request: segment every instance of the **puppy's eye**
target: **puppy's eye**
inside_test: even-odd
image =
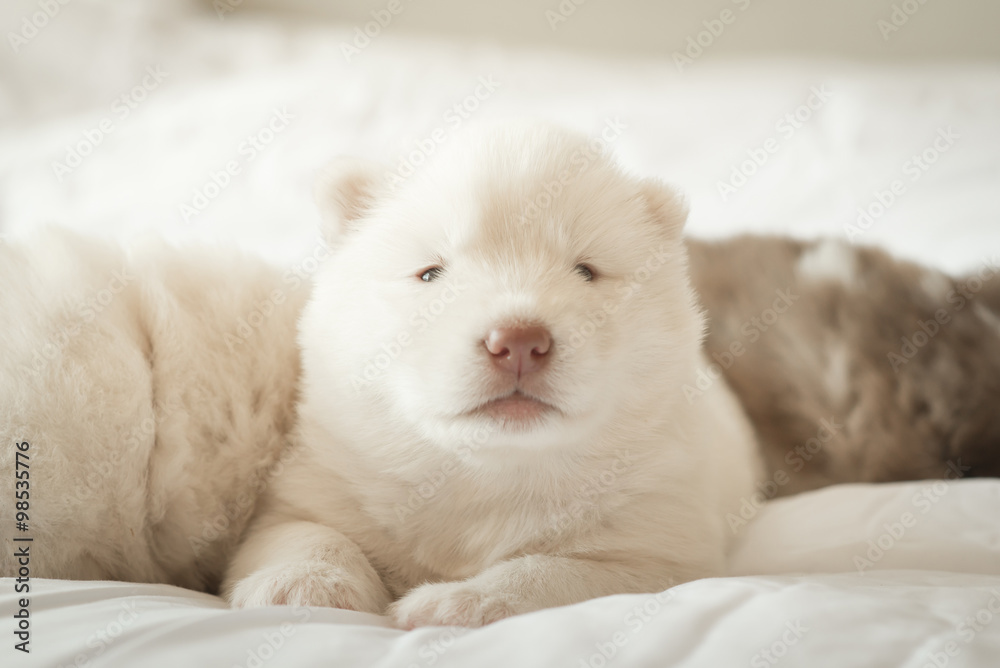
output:
[[[576,272],[580,274],[584,279],[589,282],[593,281],[595,277],[595,272],[592,268],[585,264],[578,264],[575,268]]]
[[[443,271],[443,267],[435,266],[426,269],[419,273],[418,275],[421,280],[425,282],[430,282],[438,278]]]

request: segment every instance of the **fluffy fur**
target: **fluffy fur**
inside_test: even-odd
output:
[[[310,290],[256,260],[216,250],[180,251],[163,246],[128,251],[56,231],[0,246],[0,310],[6,318],[0,357],[1,518],[13,521],[15,443],[30,442],[30,526],[33,576],[164,582],[214,591],[225,574],[224,593],[236,607],[293,602],[389,613],[404,627],[432,624],[478,625],[526,611],[622,592],[657,591],[686,580],[723,573],[728,534],[722,516],[750,492],[760,468],[750,426],[723,383],[692,408],[681,391],[702,365],[703,316],[687,279],[683,202],[661,183],[630,178],[584,139],[547,127],[515,125],[461,138],[410,181],[392,187],[381,168],[345,161],[330,169],[319,192],[332,254]],[[527,323],[548,328],[552,344],[544,370],[521,377],[499,372],[483,342],[493,328]],[[516,391],[542,411],[492,413],[482,405]],[[12,549],[0,553],[0,575],[16,573]],[[431,283],[420,280],[430,266],[437,266]]]
[[[665,185],[628,176],[585,139],[546,127],[514,124],[458,138],[409,181],[393,184],[383,168],[344,160],[328,170],[318,191],[331,255],[311,287],[254,259],[218,250],[120,249],[55,230],[0,245],[0,312],[5,317],[0,350],[0,521],[14,522],[15,443],[30,443],[30,528],[33,576],[163,582],[212,591],[221,589],[235,607],[280,604],[322,605],[391,614],[402,627],[436,624],[480,625],[511,615],[614,593],[659,590],[690,579],[722,574],[731,521],[749,500],[844,481],[999,474],[1000,283],[996,258],[964,282],[841,243],[745,238],[719,243],[683,242],[684,205]],[[499,368],[487,343],[496,328],[528,326],[547,329],[552,342],[541,370],[518,377]],[[705,355],[701,343],[705,322],[688,270],[712,320]],[[13,548],[0,552],[0,575],[16,574]],[[760,463],[754,433],[760,434],[767,472]]]
[[[703,370],[733,387],[756,427],[767,466],[766,496],[784,495],[842,482],[871,482],[965,476],[1000,476],[1000,285],[1000,254],[986,253],[970,275],[956,280],[939,272],[894,259],[882,251],[833,240],[806,242],[764,237],[741,237],[719,242],[689,241],[693,281],[712,319],[706,344],[710,365]],[[768,313],[778,298],[779,290],[793,302],[780,313]]]
[[[28,442],[28,501],[29,531],[18,535],[32,536],[32,576],[168,583],[213,590],[254,507],[256,495],[284,447],[293,424],[298,368],[294,321],[308,290],[293,290],[274,269],[257,260],[218,250],[179,252],[157,244],[129,252],[61,231],[47,231],[22,242],[10,240],[0,245],[0,311],[4,318],[0,359],[0,517],[9,531],[15,519],[15,443]],[[239,323],[277,293],[285,295],[266,320],[243,340]],[[17,573],[11,544],[0,553],[0,576]]]
[[[296,437],[297,456],[266,491],[261,506],[228,572],[223,590],[233,605],[320,604],[390,614],[404,627],[441,624],[480,625],[514,614],[621,592],[657,591],[686,580],[723,573],[727,536],[723,515],[749,493],[759,471],[751,429],[726,386],[720,384],[695,406],[688,405],[681,390],[704,361],[700,349],[703,319],[688,280],[681,230],[686,213],[676,194],[657,182],[633,179],[577,137],[545,127],[510,126],[458,141],[412,179],[393,188],[378,167],[343,163],[331,170],[320,193],[336,251],[320,273],[300,326],[303,371]],[[492,328],[521,323],[542,324],[553,336],[547,369],[518,381],[495,370],[483,342]],[[543,400],[554,409],[528,420],[486,414],[479,406],[517,390]],[[432,265],[443,269],[432,283],[419,278]],[[577,267],[583,262],[595,270],[590,282]]]

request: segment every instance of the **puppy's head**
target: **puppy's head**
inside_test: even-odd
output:
[[[354,404],[356,411],[398,424],[443,447],[453,448],[485,429],[492,433],[488,443],[531,447],[584,445],[639,401],[660,400],[665,410],[677,397],[680,374],[695,363],[703,324],[688,283],[681,233],[687,211],[678,197],[661,183],[628,177],[602,150],[598,142],[546,126],[516,124],[475,131],[453,139],[405,181],[383,168],[345,160],[332,166],[317,190],[333,255],[318,276],[316,288],[302,325],[303,356],[309,400]]]

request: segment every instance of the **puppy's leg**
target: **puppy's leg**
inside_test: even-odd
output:
[[[401,628],[410,629],[420,626],[464,626],[477,627],[511,616],[545,608],[571,604],[606,595],[634,592],[659,592],[674,584],[691,579],[693,574],[674,581],[669,574],[678,572],[661,563],[624,563],[544,555],[528,555],[499,563],[464,581],[425,584],[411,591],[390,607],[389,613]]]
[[[392,599],[381,579],[358,546],[336,530],[318,523],[263,518],[252,526],[229,568],[223,587],[223,594],[233,607],[256,607],[270,605],[323,606],[382,614]]]

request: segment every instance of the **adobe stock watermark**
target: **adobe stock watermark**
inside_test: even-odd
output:
[[[556,31],[560,24],[564,23],[576,12],[578,8],[586,4],[587,0],[562,0],[552,9],[548,9],[544,12],[544,16],[552,32]]]
[[[586,479],[567,502],[560,504],[558,512],[552,517],[547,527],[531,537],[531,541],[541,541],[556,537],[582,519],[587,511],[600,511],[599,499],[613,489],[621,476],[634,466],[634,460],[631,452],[627,449],[616,449],[614,460],[597,474]]]
[[[769,668],[777,664],[810,630],[801,620],[787,621],[784,626],[784,630],[779,637],[768,646],[762,649],[751,658],[750,665],[754,668]]]
[[[413,0],[388,0],[384,8],[370,11],[373,20],[366,23],[362,26],[355,26],[351,43],[341,41],[340,48],[341,52],[345,59],[349,63],[364,50],[381,34],[382,30],[388,27],[398,15],[402,13]]]
[[[697,370],[695,385],[683,384],[682,390],[689,404],[705,394],[724,374],[724,370],[728,370],[738,358],[746,353],[747,347],[740,338],[731,342],[726,350],[711,354],[715,362]],[[788,288],[775,290],[776,297],[770,308],[766,308],[759,314],[742,323],[738,332],[750,344],[754,344],[777,322],[781,315],[787,312],[800,299],[800,295],[795,294]]]
[[[58,358],[76,337],[82,332],[84,327],[92,323],[110,306],[117,296],[136,278],[126,262],[119,270],[111,272],[111,277],[103,287],[76,304],[75,311],[76,317],[67,325],[61,325],[58,331],[53,333],[34,350],[30,367],[20,363],[18,369],[24,377],[38,377],[50,362]]]
[[[224,335],[224,341],[230,353],[235,353],[237,347],[248,342],[255,334],[286,301],[286,293],[280,289],[275,289],[262,299],[256,302],[250,312],[237,320],[235,334],[228,332]]]
[[[758,513],[768,500],[773,499],[783,487],[790,482],[791,476],[783,469],[776,469],[770,478],[757,483],[758,490],[740,500],[739,515],[729,512],[725,518],[730,529],[734,535],[756,517]],[[802,444],[794,447],[786,453],[784,460],[792,469],[793,474],[801,471],[824,447],[830,441],[843,429],[843,424],[837,422],[836,416],[821,419],[815,436],[809,438]]]
[[[961,459],[954,461],[949,460],[942,479],[923,486],[911,498],[911,506],[920,512],[918,514],[909,510],[903,512],[896,521],[882,524],[882,533],[867,542],[867,551],[862,554],[856,554],[852,560],[857,572],[862,575],[876,564],[904,537],[908,530],[916,526],[920,518],[928,513],[950,491],[948,482],[962,478],[972,467],[961,465]]]
[[[139,83],[129,90],[116,98],[111,105],[112,116],[102,118],[95,127],[84,130],[81,139],[66,146],[65,154],[62,161],[56,160],[51,163],[54,175],[60,183],[84,162],[104,140],[106,136],[112,133],[120,123],[124,122],[131,114],[170,74],[159,65],[146,66],[145,74]]]
[[[421,668],[433,666],[437,661],[453,647],[456,640],[470,631],[469,627],[449,627],[440,631],[437,636],[421,644],[417,653],[421,659],[420,663],[412,662],[406,668]]]
[[[16,56],[26,44],[33,39],[61,13],[63,7],[69,4],[72,0],[36,0],[39,10],[24,16],[23,15],[18,32],[9,31],[7,35],[8,43]]]
[[[224,336],[224,341],[230,353],[235,353],[237,347],[248,342],[279,309],[285,302],[290,293],[296,292],[300,287],[310,285],[311,278],[330,257],[330,252],[325,242],[321,237],[317,237],[316,241],[309,253],[291,265],[282,276],[282,282],[285,287],[274,289],[254,305],[250,312],[237,320],[235,332],[227,332]]]
[[[102,629],[90,635],[85,642],[86,647],[92,651],[76,654],[71,664],[60,664],[59,668],[85,668],[91,665],[96,659],[100,657],[124,634],[127,629],[133,625],[140,616],[136,608],[136,600],[132,599],[121,603],[119,614]]]
[[[974,639],[1000,616],[1000,588],[992,587],[989,591],[991,596],[984,605],[971,614],[965,616],[963,620],[955,627],[954,632],[961,644],[954,640],[946,641],[939,651],[922,650],[928,660],[920,668],[947,668],[953,659],[960,655],[964,647],[972,643]]]
[[[381,344],[379,352],[364,363],[360,374],[356,373],[351,377],[352,389],[359,391],[381,377],[402,352],[412,344],[417,336],[425,331],[452,304],[456,302],[460,294],[469,287],[452,277],[433,299],[413,311],[408,320],[408,327],[400,331],[388,341]]]
[[[543,212],[550,208],[563,191],[588,170],[593,163],[608,153],[610,147],[623,133],[629,126],[617,116],[612,119],[606,119],[601,131],[592,137],[585,147],[576,149],[568,158],[568,166],[560,171],[555,178],[544,183],[536,194],[523,205],[519,220],[521,224],[528,224],[537,220]]]
[[[683,72],[685,68],[690,66],[698,59],[722,36],[726,29],[737,21],[739,15],[733,9],[727,8],[721,11],[718,17],[701,21],[704,29],[693,35],[689,35],[686,41],[686,46],[683,51],[674,51],[672,55],[673,61],[679,72]],[[752,4],[752,0],[731,0],[741,13],[747,10]]]
[[[604,640],[595,642],[593,646],[596,651],[578,661],[577,668],[606,668],[609,664],[629,642],[651,623],[665,608],[675,596],[673,588],[669,588],[664,591],[648,596],[641,604],[633,606],[631,610],[623,617],[622,624],[630,633],[623,630],[616,631]]]
[[[810,88],[810,92],[802,104],[778,119],[774,125],[777,136],[768,137],[759,146],[750,148],[746,152],[748,157],[732,167],[728,181],[719,180],[716,185],[721,201],[724,203],[741,188],[759,171],[782,146],[782,141],[788,141],[814,117],[815,113],[822,109],[832,96],[825,83]]]
[[[849,241],[853,242],[871,228],[909,189],[903,178],[895,178],[885,188],[874,191],[872,200],[866,206],[857,208],[857,217],[854,224],[844,224],[843,229]],[[949,126],[937,128],[935,137],[926,147],[906,160],[901,167],[902,176],[907,178],[910,183],[916,183],[955,143],[961,136]]]
[[[226,15],[233,12],[243,4],[243,0],[213,0],[212,6],[215,11],[217,16],[220,21],[224,20]]]
[[[200,186],[194,189],[190,202],[181,202],[178,206],[180,216],[185,223],[204,212],[208,207],[232,182],[234,177],[241,173],[243,166],[250,163],[286,129],[294,116],[284,107],[272,109],[272,114],[261,128],[248,136],[237,148],[239,158],[227,161],[220,170],[210,170],[208,179]]]
[[[890,37],[908,23],[911,17],[919,11],[922,6],[926,4],[927,0],[903,0],[898,4],[894,3],[891,7],[892,10],[888,18],[881,18],[876,21],[876,25],[884,41],[889,41]]]
[[[413,175],[436,151],[440,145],[444,144],[452,133],[456,131],[479,110],[480,106],[500,88],[501,83],[492,75],[478,77],[476,86],[472,92],[446,110],[442,118],[444,125],[436,127],[425,138],[414,141],[414,147],[404,155],[400,156],[395,171],[385,173],[386,181],[392,188],[396,188]]]
[[[643,264],[615,284],[615,292],[620,296],[618,300],[605,299],[600,308],[588,312],[582,324],[572,328],[568,336],[556,343],[556,350],[559,355],[569,357],[585,345],[587,341],[606,325],[609,320],[636,295],[641,291],[645,283],[650,280],[655,273],[669,262],[672,256],[662,243],[658,248],[651,248]]]
[[[260,668],[277,654],[290,637],[295,635],[299,625],[308,622],[313,614],[309,608],[296,606],[292,613],[296,619],[294,623],[289,621],[283,622],[275,629],[270,629],[260,635],[261,641],[254,646],[247,649],[246,660],[238,664],[233,664],[233,668]]]
[[[900,337],[901,344],[898,350],[887,353],[887,359],[892,369],[896,374],[926,346],[930,343],[939,332],[950,323],[953,316],[974,300],[976,293],[982,290],[986,283],[994,279],[1000,271],[1000,259],[995,253],[990,259],[986,259],[975,274],[967,278],[946,294],[945,300],[950,306],[937,309],[931,318],[917,321],[917,328],[908,336]]]
[[[220,539],[229,536],[228,531],[237,523],[241,524],[248,519],[260,497],[273,479],[281,474],[287,465],[291,464],[298,456],[300,449],[286,445],[280,456],[266,468],[259,469],[252,474],[241,492],[229,501],[221,504],[218,512],[209,519],[203,520],[200,536],[188,535],[188,542],[193,554],[199,558]]]
[[[454,457],[445,461],[438,469],[424,475],[424,480],[411,486],[405,503],[397,503],[393,509],[399,522],[405,521],[425,506],[430,500],[434,498],[445,485],[461,468],[462,464],[469,462],[478,451],[482,449],[496,428],[491,422],[484,426],[478,426],[472,435],[455,448]]]
[[[88,462],[76,476],[76,484],[71,492],[65,492],[60,500],[65,508],[90,503],[95,493],[107,486],[107,479],[118,470],[118,462],[128,457],[145,456],[141,451],[143,446],[152,446],[157,429],[157,424],[184,409],[183,403],[175,396],[171,396],[165,401],[161,401],[158,397],[154,397],[153,408],[150,415],[137,422],[133,422],[128,431],[120,442],[121,447],[116,451],[116,460],[99,460]]]

